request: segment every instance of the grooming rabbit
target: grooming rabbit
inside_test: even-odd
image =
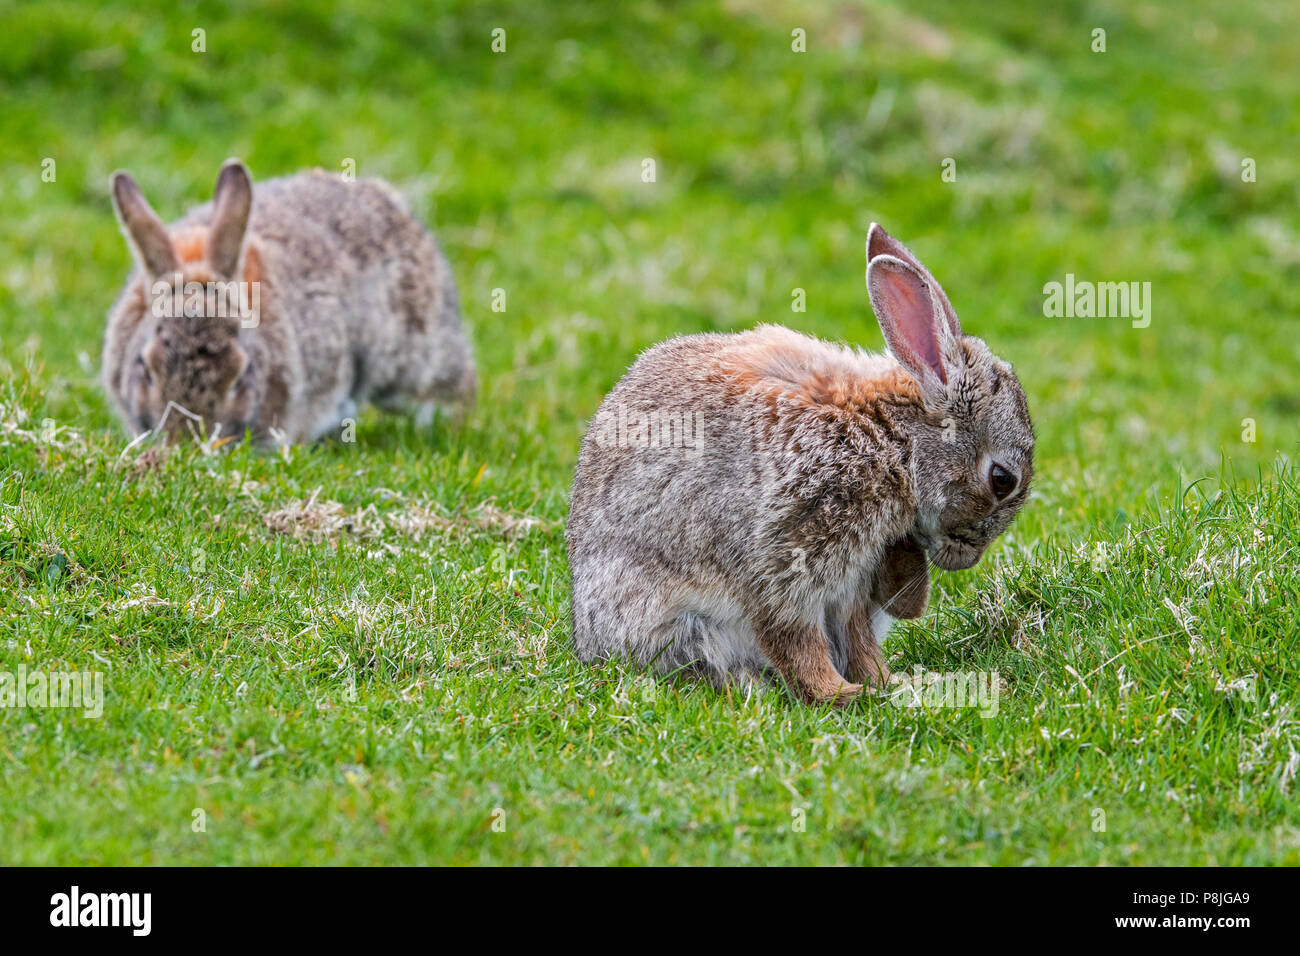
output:
[[[111,180],[114,208],[138,264],[109,314],[103,354],[104,385],[133,434],[159,429],[173,438],[202,419],[207,436],[242,436],[246,428],[262,443],[297,443],[332,432],[366,400],[386,409],[411,410],[426,421],[438,406],[460,411],[472,403],[477,388],[472,355],[461,324],[457,292],[449,266],[430,233],[411,215],[394,189],[380,180],[350,181],[316,170],[253,185],[245,165],[230,159],[219,172],[214,200],[165,228],[129,174],[116,172]]]
[[[964,335],[944,291],[911,252],[873,223],[867,242],[869,296],[892,356],[832,345],[774,325],[738,334],[704,334],[674,338],[645,352],[603,402],[581,447],[566,534],[572,572],[572,625],[577,654],[583,660],[624,657],[663,673],[695,670],[719,684],[774,672],[803,700],[844,702],[889,679],[879,646],[893,618],[920,616],[928,596],[927,557],[945,571],[972,567],[1017,513],[1029,493],[1034,439],[1023,390],[1011,368],[978,339]]]

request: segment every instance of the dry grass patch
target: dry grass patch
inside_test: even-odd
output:
[[[272,532],[315,543],[331,542],[346,538],[374,541],[392,535],[419,541],[431,534],[485,533],[512,539],[523,537],[535,531],[547,531],[547,525],[538,517],[507,511],[485,501],[463,515],[449,515],[434,504],[410,501],[395,509],[382,511],[373,503],[353,509],[331,499],[321,499],[319,486],[307,499],[290,503],[263,515],[262,522]]]

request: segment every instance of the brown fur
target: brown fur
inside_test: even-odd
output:
[[[203,261],[206,255],[208,230],[199,228],[180,231],[171,237],[172,244],[178,258],[182,263],[194,263]]]
[[[747,390],[756,387],[770,390],[769,399],[785,396],[809,405],[831,405],[850,412],[864,413],[881,401],[919,401],[920,393],[915,380],[901,367],[884,368],[871,377],[864,377],[855,370],[835,362],[828,367],[827,360],[836,354],[822,343],[779,326],[762,326],[732,348],[720,350],[716,360],[719,371]]]
[[[917,619],[924,613],[928,598],[929,583],[925,551],[909,536],[898,540],[886,548],[872,585],[872,600],[894,618]]]

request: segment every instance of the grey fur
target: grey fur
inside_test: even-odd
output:
[[[888,678],[878,643],[892,616],[920,615],[928,585],[925,556],[948,570],[972,566],[1025,502],[1032,473],[1033,435],[1023,391],[1012,370],[978,339],[964,335],[942,289],[906,249],[873,224],[868,246],[868,287],[894,357],[834,346],[773,325],[734,335],[708,334],[675,338],[647,350],[606,398],[583,442],[573,488],[567,537],[572,575],[572,633],[580,659],[626,658],[664,674],[682,670],[702,673],[718,685],[774,672],[804,700],[843,702]],[[1000,501],[990,485],[993,461],[1015,475],[1016,487]],[[702,423],[702,441],[676,440],[668,424]],[[628,424],[658,416],[658,432]]]
[[[301,443],[333,431],[363,402],[425,415],[438,406],[460,413],[473,403],[477,386],[471,350],[462,325],[454,277],[432,234],[410,213],[394,188],[376,179],[351,181],[317,170],[252,185],[246,167],[233,159],[222,167],[214,202],[198,207],[170,227],[163,227],[128,173],[113,174],[114,208],[138,263],[109,314],[103,350],[103,382],[122,420],[137,435],[160,425],[173,437],[186,425],[183,414],[164,414],[171,403],[203,418],[209,434],[241,435],[247,427],[260,442]],[[237,317],[218,318],[210,299],[202,316],[155,315],[155,282],[169,282],[179,269],[182,282],[257,281],[261,311],[256,328]]]

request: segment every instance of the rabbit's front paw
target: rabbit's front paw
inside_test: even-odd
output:
[[[813,705],[823,705],[829,703],[835,706],[846,706],[866,693],[870,693],[870,688],[860,683],[851,682],[836,673],[834,677],[816,682],[803,682],[798,685],[798,692],[804,702]]]
[[[866,605],[857,609],[849,620],[848,631],[849,642],[846,675],[849,679],[864,684],[869,694],[888,685],[891,673],[885,663],[881,646],[873,628],[872,613]]]
[[[838,706],[846,704],[863,694],[863,685],[848,680],[836,670],[830,659],[825,631],[817,625],[780,626],[770,626],[759,631],[759,643],[768,659],[790,688],[806,702],[812,704],[833,703]]]
[[[849,683],[845,682],[839,687],[835,694],[830,700],[835,706],[845,706],[863,695],[868,690],[862,683]]]
[[[892,678],[891,673],[880,656],[879,649],[875,648],[875,654],[852,654],[845,674],[848,678],[861,684],[865,693],[873,693],[888,686]]]

